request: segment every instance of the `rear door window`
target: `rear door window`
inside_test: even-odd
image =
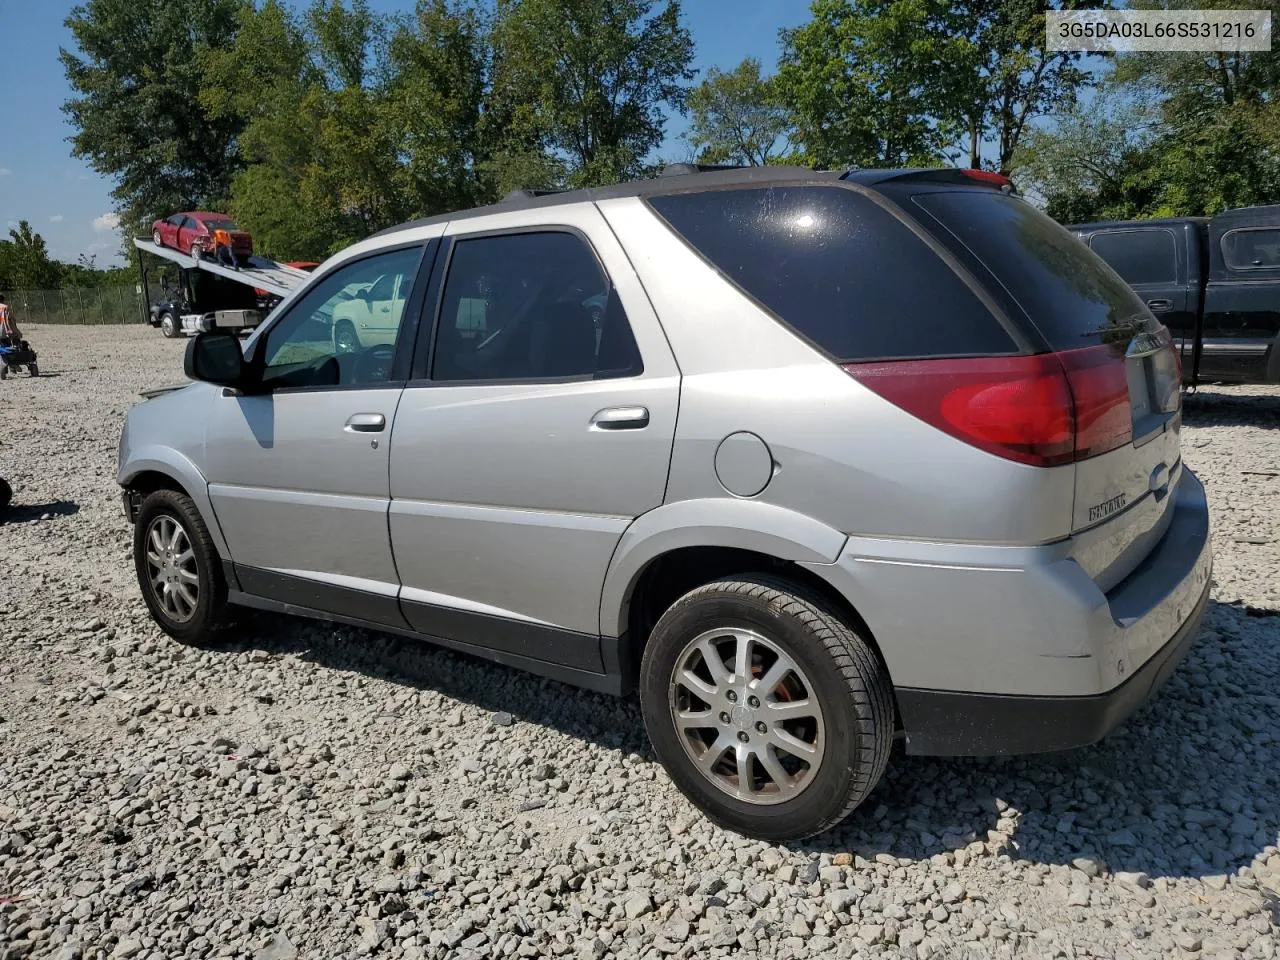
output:
[[[847,187],[796,185],[720,190],[652,197],[649,204],[680,236],[728,279],[787,326],[839,362],[1016,353],[1015,341],[978,297],[942,259],[897,218],[873,200]]]
[[[1280,230],[1269,228],[1259,229],[1240,229],[1227,232],[1222,239],[1222,246],[1225,262],[1232,269],[1242,270],[1272,268],[1280,267]]]
[[[991,272],[1055,351],[1129,339],[1136,327],[1152,321],[1143,301],[1113,269],[1069,231],[1022,199],[991,190],[970,189],[917,193],[913,203],[933,217],[935,234],[945,242],[964,246]]]
[[[1115,231],[1095,234],[1090,241],[1091,248],[1131,285],[1176,283],[1177,260],[1174,234],[1166,229]]]

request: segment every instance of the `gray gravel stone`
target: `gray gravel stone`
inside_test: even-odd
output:
[[[1210,493],[1215,553],[1213,597],[1202,634],[1155,699],[1097,745],[1060,756],[944,761],[894,756],[884,785],[841,826],[804,844],[760,844],[715,827],[693,810],[653,761],[636,706],[365,630],[272,617],[249,617],[217,648],[182,647],[156,631],[136,593],[126,524],[112,482],[120,414],[144,387],[180,376],[182,347],[141,325],[109,329],[36,326],[41,350],[56,358],[63,376],[22,382],[22,418],[0,418],[0,463],[24,503],[75,502],[78,511],[5,524],[0,610],[0,892],[0,940],[12,957],[140,960],[365,956],[412,960],[699,957],[1008,960],[1023,957],[1165,960],[1172,956],[1275,960],[1280,883],[1275,797],[1280,794],[1280,588],[1280,478],[1265,475],[1280,459],[1280,388],[1205,388],[1185,401],[1182,454]]]

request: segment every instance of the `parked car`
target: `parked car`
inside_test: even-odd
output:
[[[232,239],[232,248],[237,258],[242,260],[253,254],[253,244],[251,235],[237,226],[233,219],[224,214],[200,211],[175,213],[166,219],[154,221],[152,239],[154,244],[171,248],[187,254],[197,260],[214,254],[213,231],[219,229],[228,231]]]
[[[775,841],[823,832],[865,799],[882,777],[895,739],[912,755],[990,755],[1062,749],[1099,740],[1156,691],[1192,643],[1207,603],[1211,565],[1206,492],[1180,457],[1181,397],[1173,340],[1136,294],[1084,244],[1015,195],[1006,179],[976,171],[818,171],[768,167],[705,171],[550,196],[514,196],[494,206],[405,224],[354,245],[315,274],[245,344],[218,332],[200,335],[186,350],[187,386],[135,405],[120,437],[119,470],[141,592],[157,624],[180,641],[214,640],[234,606],[281,611],[405,634],[614,695],[638,690],[646,732],[677,786],[718,824]],[[352,291],[382,284],[397,293],[396,332],[346,350],[334,335]],[[599,330],[589,304],[604,293]]]
[[[1184,375],[1200,380],[1247,384],[1280,383],[1280,204],[1230,210],[1211,218],[1198,217],[1082,224],[1069,227],[1133,287],[1172,332],[1181,353]]]

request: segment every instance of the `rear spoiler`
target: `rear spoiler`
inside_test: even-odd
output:
[[[1017,195],[1017,190],[1010,178],[996,172],[969,168],[942,168],[938,169],[909,169],[887,172],[875,179],[876,183],[902,182],[943,183],[986,186],[1008,194]],[[852,178],[857,172],[852,170],[844,178]]]

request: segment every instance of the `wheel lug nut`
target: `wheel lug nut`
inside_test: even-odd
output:
[[[726,699],[730,702],[736,702],[738,698],[735,691],[730,690],[726,694]]]
[[[750,696],[748,699],[748,703],[750,707],[755,708],[759,707],[760,703],[759,699],[755,696]]]
[[[721,712],[719,716],[720,721],[724,724],[728,724],[731,722],[731,718],[728,712]]]
[[[764,734],[767,732],[767,725],[763,722],[758,722],[755,724],[755,728],[759,734]]]
[[[738,737],[739,741],[745,743],[749,741],[749,735],[745,732],[739,732]]]

